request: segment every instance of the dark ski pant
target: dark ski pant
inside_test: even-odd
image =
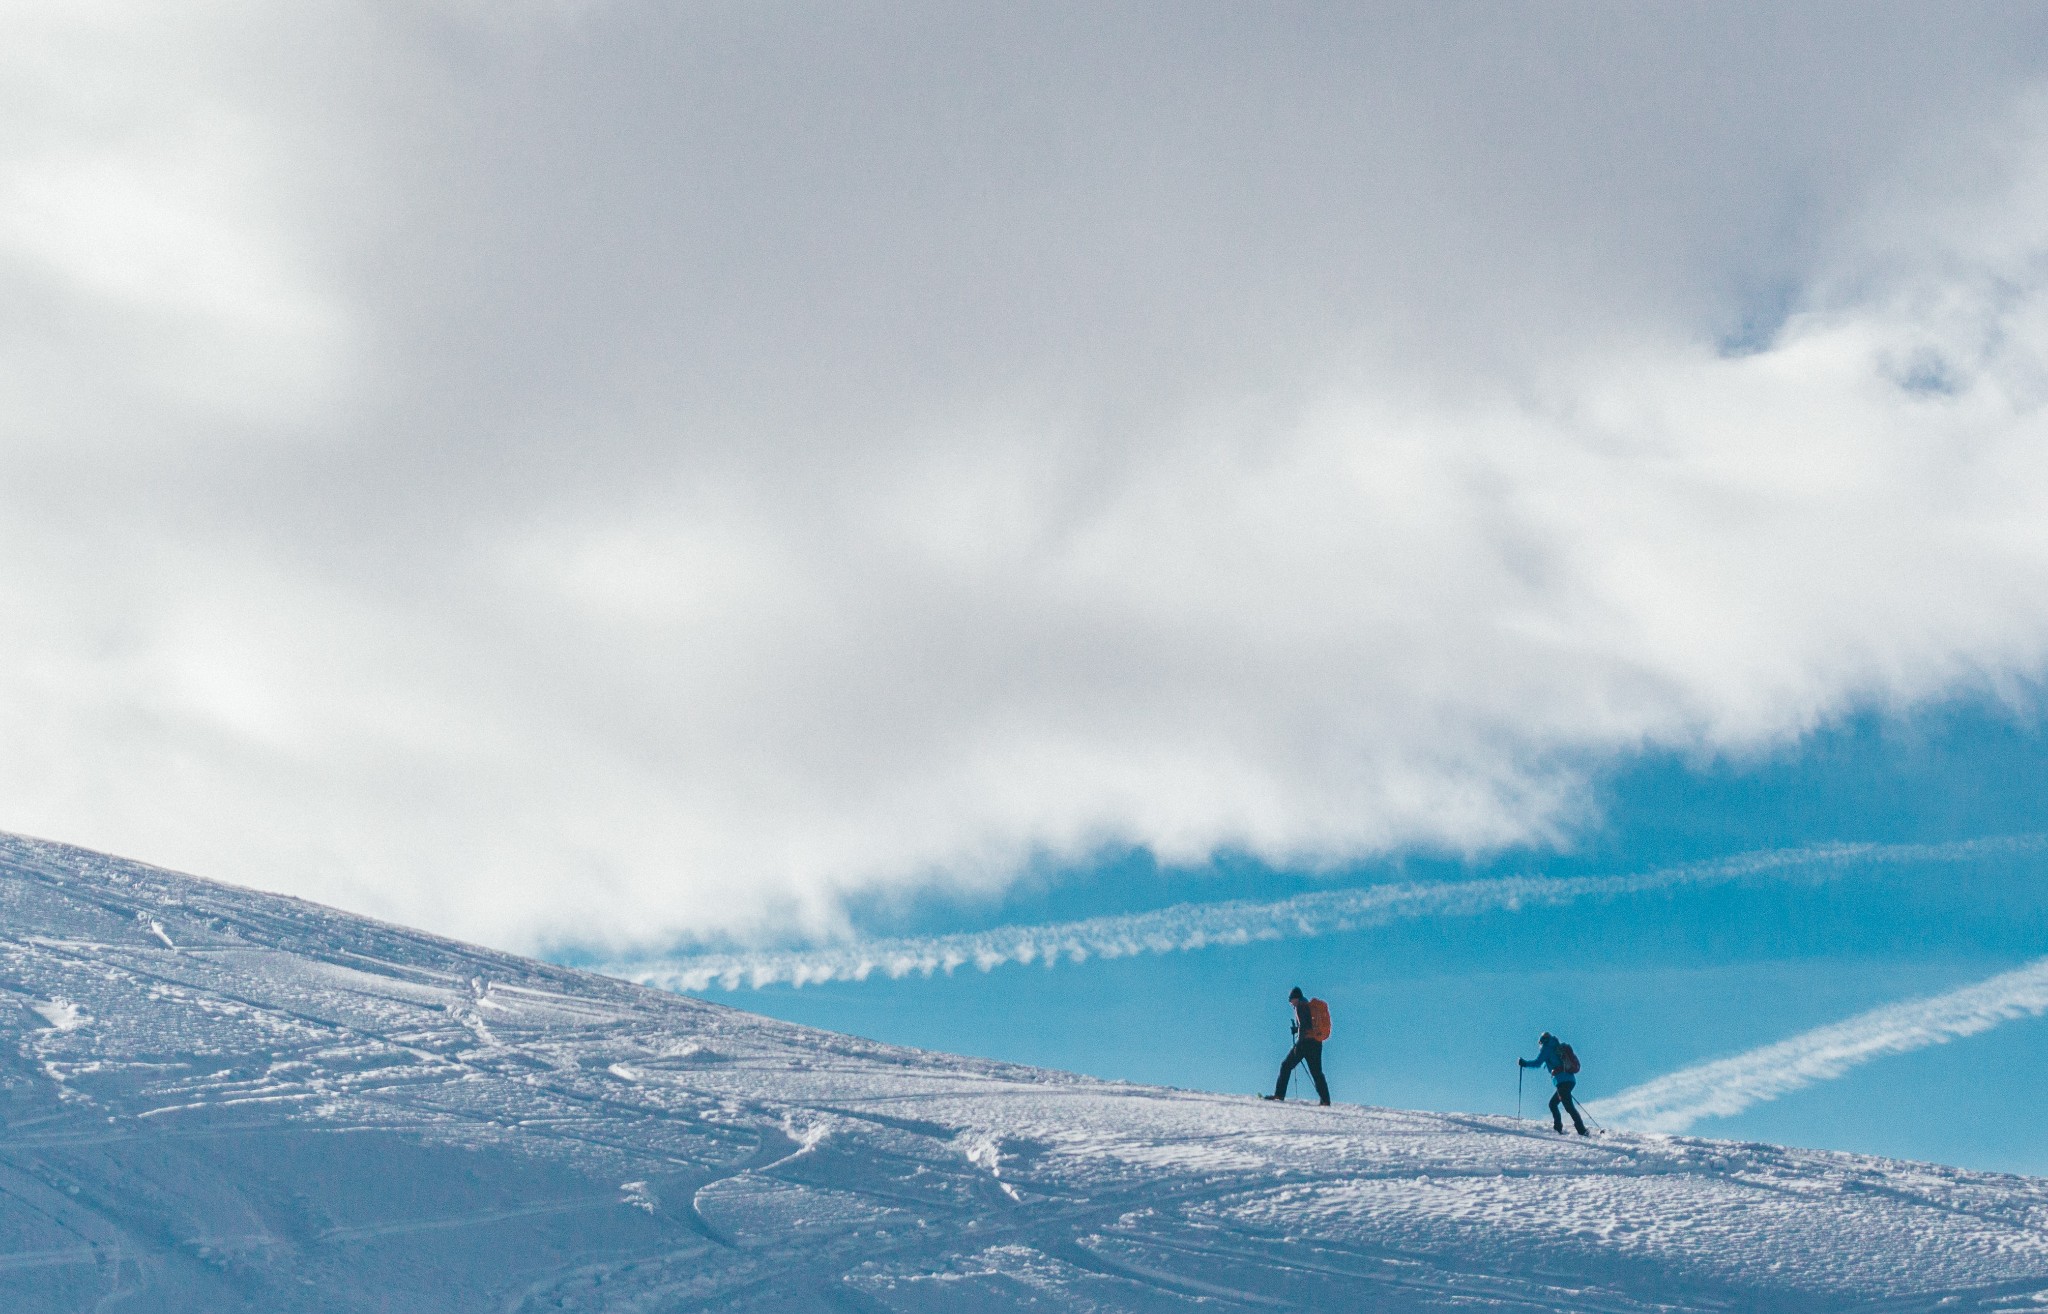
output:
[[[1587,1128],[1573,1100],[1574,1079],[1566,1078],[1556,1083],[1555,1092],[1548,1103],[1555,1130],[1561,1133],[1563,1129],[1560,1106],[1569,1113],[1579,1135],[1587,1135]]]
[[[1327,1105],[1331,1102],[1328,1087],[1321,1067],[1322,1041],[1309,1039],[1298,1039],[1288,1054],[1280,1070],[1274,1093],[1274,1099],[1284,1099],[1292,1073],[1297,1064],[1305,1062],[1317,1092],[1321,1104]]]

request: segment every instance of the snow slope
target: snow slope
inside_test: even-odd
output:
[[[1109,1083],[840,1037],[52,844],[0,837],[0,1309],[169,1311],[1220,1310],[1760,1311],[2041,1309],[2048,1306],[2048,1182],[1768,1146],[1646,1136],[1564,1140],[1511,1119],[1302,1105]]]

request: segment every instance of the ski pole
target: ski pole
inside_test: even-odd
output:
[[[1526,1070],[1518,1061],[1517,1096],[1517,1104],[1516,1115],[1517,1121],[1522,1121],[1523,1095],[1523,1083]]]

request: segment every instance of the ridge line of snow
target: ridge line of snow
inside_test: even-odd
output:
[[[1758,851],[1631,875],[1563,878],[1518,877],[1452,882],[1408,882],[1305,894],[1270,902],[1247,900],[1181,904],[1154,911],[927,937],[880,939],[798,950],[691,955],[602,966],[599,971],[649,986],[694,993],[716,983],[727,989],[864,980],[878,971],[892,979],[972,965],[985,972],[1004,964],[1075,962],[1334,934],[1428,916],[1468,916],[1687,886],[1730,882],[1761,875],[1917,861],[1952,862],[1992,853],[2032,852],[2048,848],[2048,835],[2023,835],[1934,844],[1843,843]]]
[[[1811,1085],[1836,1078],[1865,1063],[1986,1031],[2006,1022],[2048,1013],[2048,956],[1986,980],[1939,995],[1895,1002],[1740,1054],[1684,1068],[1588,1104],[1603,1121],[1632,1130],[1679,1133],[1703,1118],[1728,1116]]]

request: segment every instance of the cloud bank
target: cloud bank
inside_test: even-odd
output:
[[[1764,20],[1670,4],[1595,11],[1038,6],[1007,12],[614,4],[213,5],[193,15],[113,3],[10,7],[0,157],[0,741],[0,823],[507,945],[663,946],[686,934],[832,932],[845,893],[940,882],[995,888],[1028,861],[1142,844],[1171,865],[1228,847],[1288,865],[1555,841],[1586,821],[1584,771],[1646,747],[1739,753],[1782,744],[1836,714],[2025,683],[2047,656],[2048,39],[2036,8],[1788,14]]]
[[[599,970],[647,985],[685,992],[785,984],[796,985],[948,973],[968,964],[985,973],[1003,965],[1056,964],[1338,934],[1415,918],[1467,916],[1774,876],[1832,876],[1879,864],[1958,862],[1994,853],[2038,852],[2048,845],[2045,837],[2013,837],[1935,845],[1838,844],[1749,853],[1711,862],[1611,877],[1513,878],[1453,882],[1399,883],[1307,894],[1276,901],[1235,900],[1181,905],[1145,912],[938,936],[873,940],[800,950],[674,956],[647,962],[608,965]]]
[[[2048,957],[1946,994],[1892,1004],[1732,1057],[1686,1068],[1589,1104],[1604,1121],[1635,1130],[1680,1133],[1704,1118],[1728,1116],[1814,1084],[1834,1079],[1865,1063],[1986,1031],[2006,1022],[2048,1013]]]

